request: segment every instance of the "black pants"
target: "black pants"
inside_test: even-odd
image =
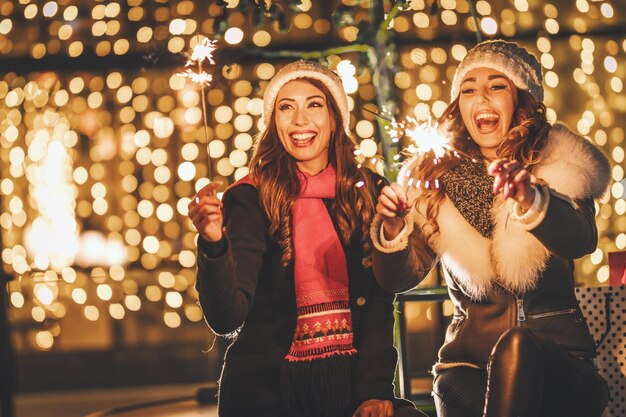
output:
[[[437,374],[433,389],[438,417],[600,417],[608,402],[609,392],[607,383],[598,373],[591,362],[577,358],[548,340],[536,337],[533,332],[525,328],[520,327],[511,329],[502,335],[494,348],[488,364],[488,371],[463,366],[445,370]]]

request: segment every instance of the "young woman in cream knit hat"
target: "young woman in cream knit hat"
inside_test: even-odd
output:
[[[323,66],[299,60],[282,68],[266,87],[264,95],[264,131],[260,134],[250,166],[250,175],[232,185],[225,193],[221,203],[215,196],[216,186],[212,183],[201,190],[190,205],[189,216],[199,233],[197,289],[206,321],[216,334],[234,336],[234,341],[227,351],[220,381],[219,417],[259,416],[264,417],[380,417],[421,415],[411,403],[394,398],[393,383],[397,357],[393,344],[393,295],[379,288],[372,273],[369,226],[375,213],[376,196],[385,182],[369,170],[358,168],[354,158],[355,146],[349,135],[349,111],[346,93],[338,76]]]
[[[400,182],[383,188],[371,232],[375,247],[373,261],[376,278],[385,289],[401,292],[416,286],[440,260],[455,311],[433,371],[435,376],[433,392],[439,417],[535,417],[544,416],[599,417],[608,402],[608,387],[593,365],[596,349],[574,294],[573,260],[594,251],[597,243],[594,201],[607,190],[610,174],[608,161],[591,143],[560,124],[547,124],[540,66],[535,57],[514,43],[498,40],[484,42],[471,49],[460,64],[452,82],[451,103],[439,121],[447,127],[454,147],[471,155],[478,163],[468,158],[448,160],[435,165],[429,157],[408,159],[399,175]],[[442,187],[426,189],[410,186],[418,181],[434,183],[439,178]]]

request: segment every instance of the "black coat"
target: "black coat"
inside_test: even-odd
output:
[[[220,382],[219,399],[219,413],[221,417],[236,417],[252,415],[277,417],[283,415],[280,381],[280,365],[290,348],[296,324],[296,309],[293,262],[286,267],[281,266],[281,249],[268,235],[269,223],[260,205],[258,190],[251,185],[241,184],[228,191],[223,199],[226,233],[222,242],[212,243],[199,239],[198,269],[196,286],[206,321],[214,332],[221,335],[236,334],[234,341],[228,348]],[[374,278],[372,270],[362,266],[360,245],[353,241],[344,247],[348,266],[350,303],[354,333],[354,346],[358,351],[354,374],[354,409],[367,399],[394,400],[393,381],[398,354],[393,345],[393,295],[381,289]]]

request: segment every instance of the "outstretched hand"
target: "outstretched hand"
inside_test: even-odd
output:
[[[362,403],[353,415],[353,417],[393,417],[394,411],[393,404],[389,400],[384,400],[370,399],[372,400],[367,400]]]
[[[223,235],[222,226],[223,226],[222,203],[217,197],[217,188],[222,184],[219,182],[212,182],[201,189],[192,199],[188,206],[188,216],[196,229],[205,240],[212,242],[216,242],[222,239]]]
[[[519,161],[504,158],[493,161],[488,168],[488,173],[494,177],[493,194],[501,193],[505,199],[511,198],[517,202],[521,207],[525,211],[529,209],[533,203],[535,190],[532,186],[529,172],[523,166]]]

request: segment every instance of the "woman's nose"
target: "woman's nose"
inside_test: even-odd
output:
[[[304,125],[309,122],[307,117],[306,116],[305,111],[306,110],[297,108],[294,113],[293,119],[293,123],[296,125]]]
[[[487,102],[490,101],[489,98],[488,90],[484,89],[479,89],[478,91],[477,98],[478,100]]]

